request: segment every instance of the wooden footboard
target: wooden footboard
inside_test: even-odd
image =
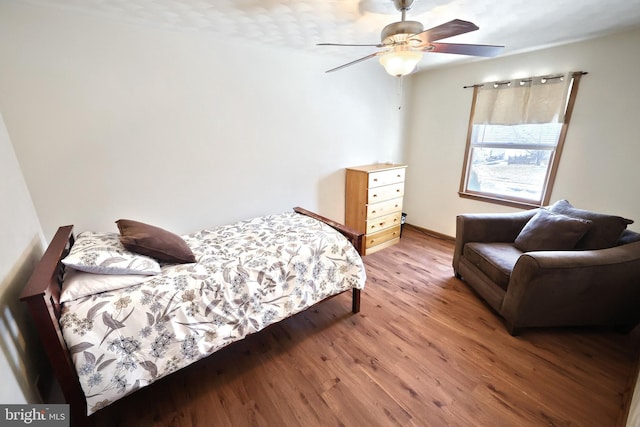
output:
[[[55,376],[59,383],[67,403],[70,404],[72,425],[77,426],[92,425],[91,419],[87,415],[86,399],[83,392],[71,357],[71,353],[63,337],[59,322],[61,313],[60,296],[64,271],[64,265],[61,261],[67,254],[74,243],[73,226],[69,225],[59,228],[22,292],[20,299],[26,303],[29,311],[52,366]],[[326,223],[347,237],[357,250],[361,254],[362,240],[362,234],[350,228],[302,208],[296,207],[295,212],[312,217]],[[352,310],[356,314],[360,309],[360,289],[353,289]]]
[[[293,210],[297,213],[311,217],[325,223],[335,229],[346,237],[352,244],[357,250],[360,255],[362,255],[362,246],[364,234],[352,228],[334,221],[325,217],[319,215],[300,207],[295,207]]]
[[[363,241],[364,234],[356,230],[317,214],[300,207],[294,207],[294,212],[311,217],[325,223],[338,231],[348,239],[356,249],[361,256],[364,254]],[[354,288],[352,298],[352,312],[357,314],[360,310],[360,304],[361,290]]]

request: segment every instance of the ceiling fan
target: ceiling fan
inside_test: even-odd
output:
[[[477,30],[480,28],[470,22],[456,19],[426,30],[420,22],[405,20],[406,12],[413,6],[414,0],[392,0],[396,9],[401,12],[401,21],[392,23],[384,27],[381,33],[381,44],[357,44],[319,43],[318,46],[369,46],[384,49],[327,71],[325,72],[333,72],[369,59],[378,56],[381,63],[389,74],[399,77],[413,72],[417,64],[421,59],[424,52],[448,53],[475,56],[492,57],[500,53],[505,46],[468,44],[440,43],[435,41]]]

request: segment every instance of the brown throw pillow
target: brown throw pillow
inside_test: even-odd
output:
[[[130,251],[149,256],[161,261],[171,263],[191,263],[196,262],[195,256],[184,240],[179,236],[164,229],[136,221],[124,219],[121,219],[116,222],[120,232],[120,240],[124,247]]]
[[[534,251],[557,250],[569,250],[574,248],[578,242],[591,227],[591,221],[587,220],[572,218],[567,216],[552,213],[544,209],[540,209],[538,213],[529,220],[514,242],[514,246],[524,252]]]
[[[586,210],[574,208],[567,200],[560,200],[548,208],[550,212],[561,214],[575,218],[585,219],[592,221],[592,227],[583,237],[575,247],[579,249],[592,250],[607,248],[614,246],[621,234],[626,228],[628,224],[632,224],[634,221],[618,216],[598,213]]]

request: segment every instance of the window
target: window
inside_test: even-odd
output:
[[[468,197],[512,205],[540,206],[548,203],[577,89],[577,84],[582,73],[574,73],[569,75],[523,79],[475,86],[460,193],[461,197]]]

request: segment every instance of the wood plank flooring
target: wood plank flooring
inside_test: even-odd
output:
[[[501,320],[461,281],[454,278],[451,266],[453,242],[428,236],[407,225],[400,244],[366,257],[368,280],[362,295],[362,311],[355,315],[350,312],[350,294],[340,295],[229,347],[122,400],[96,414],[96,426],[483,426],[615,426],[624,412],[622,407],[634,369],[639,340],[637,331],[625,335],[608,329],[577,328],[525,329],[519,337],[510,337]]]

